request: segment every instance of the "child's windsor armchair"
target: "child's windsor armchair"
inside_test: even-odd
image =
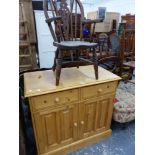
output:
[[[84,20],[84,10],[82,4],[79,0],[44,0],[43,6],[44,8],[44,12],[49,29],[52,35],[54,40],[53,45],[57,47],[57,49],[55,57],[55,62],[53,68],[56,72],[56,85],[59,85],[60,74],[61,72],[61,68],[66,67],[71,67],[75,66],[78,67],[82,65],[86,65],[93,64],[94,66],[95,74],[95,78],[98,79],[98,67],[97,58],[95,50],[96,46],[97,48],[97,43],[93,43],[84,41],[83,36],[83,29],[85,25],[85,24],[90,23],[95,23],[103,21],[101,20],[103,19],[91,20]],[[91,60],[86,59],[86,57],[80,55],[83,51],[92,52],[93,56]],[[66,53],[67,52],[71,53],[71,59],[65,59],[63,58],[64,52]],[[54,22],[54,26],[53,28],[52,22]],[[51,15],[52,12],[52,17]]]

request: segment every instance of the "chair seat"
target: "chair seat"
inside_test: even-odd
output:
[[[95,47],[99,44],[95,43],[92,43],[84,41],[61,41],[63,42],[58,43],[60,42],[54,42],[53,45],[61,48],[88,48]]]

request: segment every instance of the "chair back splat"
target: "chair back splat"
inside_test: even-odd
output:
[[[82,5],[80,1],[78,0],[44,0],[43,6],[47,24],[48,24],[50,31],[53,37],[54,41],[58,41],[58,42],[62,41],[75,40],[79,37],[81,41],[83,37],[83,33],[82,31],[83,27],[82,22],[84,19],[84,10]],[[53,21],[54,21],[55,27],[55,33],[53,27],[50,23]]]

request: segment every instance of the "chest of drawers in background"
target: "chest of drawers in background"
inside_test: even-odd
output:
[[[41,155],[60,154],[62,155],[77,149],[96,142],[102,139],[111,135],[111,131],[110,127],[111,123],[113,108],[113,102],[119,78],[119,77],[100,67],[99,68],[99,79],[95,81],[93,70],[93,66],[84,66],[77,68],[66,68],[62,69],[59,86],[55,86],[55,75],[53,71],[41,71],[29,73],[25,73],[24,78],[25,92],[25,96],[29,98],[29,101],[33,125],[37,147],[38,154]]]

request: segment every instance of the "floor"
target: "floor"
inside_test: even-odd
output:
[[[120,123],[118,123],[113,121],[112,124],[112,136],[95,144],[81,149],[67,155],[134,155],[135,153],[135,122],[133,121],[123,125],[126,125],[124,129],[124,126]],[[134,95],[135,95],[135,84],[128,82],[130,83],[125,84],[125,83],[121,81],[119,84],[118,88],[122,89]],[[133,76],[133,80],[134,82],[134,78]]]

